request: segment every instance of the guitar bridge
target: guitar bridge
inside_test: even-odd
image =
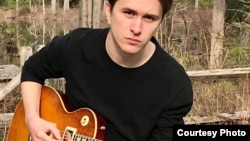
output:
[[[67,126],[65,129],[65,131],[63,137],[63,141],[73,141],[73,139],[76,133],[77,129],[72,127]]]

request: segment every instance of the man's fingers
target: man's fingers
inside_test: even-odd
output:
[[[53,126],[50,127],[49,136],[54,138],[58,140],[61,140],[60,130],[57,128],[55,123],[50,124]]]

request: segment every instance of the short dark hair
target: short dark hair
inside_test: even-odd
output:
[[[162,19],[166,13],[170,11],[173,1],[174,0],[159,0],[160,3],[162,7],[163,13],[162,17],[163,15]],[[111,8],[111,12],[114,6],[117,1],[118,0],[108,0],[109,4],[110,2]]]

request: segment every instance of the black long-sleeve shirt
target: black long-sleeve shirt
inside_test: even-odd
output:
[[[107,141],[172,141],[172,126],[175,124],[184,124],[183,117],[190,111],[193,100],[193,92],[191,82],[184,69],[177,61],[164,51],[154,37],[150,40],[156,45],[156,49],[152,57],[144,65],[134,68],[125,68],[115,63],[108,55],[105,48],[105,43],[109,28],[103,29],[97,29],[79,28],[64,36],[57,36],[43,48],[32,56],[26,61],[22,71],[21,82],[28,81],[34,81],[43,84],[46,78],[55,78],[64,77],[66,81],[65,93],[72,107],[76,109],[84,107],[88,107],[98,112],[104,116],[108,124],[107,131]]]

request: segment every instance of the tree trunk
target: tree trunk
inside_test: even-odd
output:
[[[16,0],[16,17],[18,17],[19,11],[19,0]]]
[[[195,0],[195,9],[198,9],[199,7],[199,0]]]
[[[80,11],[80,23],[81,21],[80,25],[84,27],[90,27],[91,29],[92,25],[92,0],[81,0]]]
[[[101,10],[103,6],[103,2],[100,2],[103,0],[93,0],[93,6],[94,4],[93,9],[93,28],[95,28],[99,27],[101,16]]]
[[[211,42],[210,59],[209,68],[212,69],[217,69],[222,67],[222,52],[223,46],[224,28],[224,20],[226,5],[225,0],[214,0],[213,3],[213,16],[212,23]]]
[[[80,18],[79,16],[80,21],[80,25],[84,27],[88,27],[93,28],[99,27],[100,23],[101,12],[104,0],[81,0],[80,9]]]
[[[43,11],[44,17],[46,13],[45,12],[45,0],[43,0]]]
[[[32,9],[32,2],[33,1],[29,0],[29,6],[30,12]]]
[[[54,17],[56,14],[56,0],[51,0],[51,3],[52,13]]]
[[[65,13],[68,9],[69,11],[69,0],[64,0],[64,11]]]

